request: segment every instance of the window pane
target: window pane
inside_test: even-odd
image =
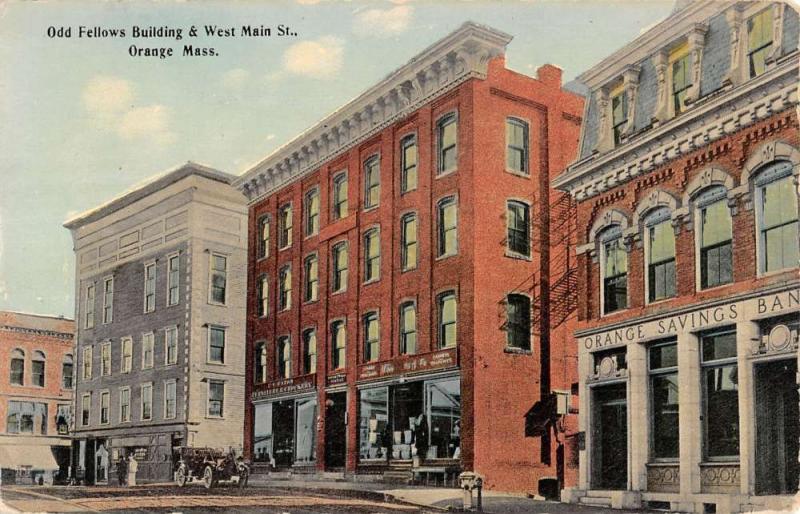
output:
[[[727,205],[727,201],[723,200],[714,203],[703,208],[701,212],[702,224],[701,245],[705,247],[717,244],[731,239],[731,222],[730,211]]]
[[[651,399],[653,415],[653,457],[658,458],[679,458],[679,410],[678,395],[679,389],[677,373],[670,373],[651,377]]]
[[[705,362],[722,359],[731,358],[735,358],[737,354],[736,347],[736,332],[720,334],[704,337],[702,341],[702,361]]]
[[[675,249],[674,242],[674,231],[669,220],[665,220],[649,228],[650,240],[650,248],[649,263],[655,263],[669,259],[674,258]]]
[[[734,456],[739,455],[739,425],[738,380],[737,367],[734,363],[726,366],[712,367],[704,370],[704,386],[706,397],[704,403],[706,407],[706,453],[709,457]]]

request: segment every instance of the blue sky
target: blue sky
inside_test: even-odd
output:
[[[10,0],[0,3],[0,245],[0,309],[73,316],[74,263],[71,236],[61,225],[67,218],[110,199],[135,184],[191,159],[237,175],[373,84],[467,20],[489,25],[515,36],[507,51],[507,67],[529,74],[546,62],[562,67],[567,82],[668,15],[674,1],[380,1],[360,2],[299,0],[220,2],[123,1],[115,2],[57,1],[22,2]],[[186,38],[188,27],[210,25],[225,27],[288,25],[297,37],[242,38]],[[183,28],[184,39],[132,39],[131,26]],[[76,33],[79,27],[126,28],[126,38],[79,39]],[[128,56],[129,45],[172,47],[177,55],[167,59]],[[184,57],[179,55],[185,43],[216,48],[216,57]],[[72,27],[72,38],[48,38],[50,27]]]

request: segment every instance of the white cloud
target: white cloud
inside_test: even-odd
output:
[[[223,74],[222,79],[222,85],[229,89],[238,89],[244,86],[250,75],[250,71],[240,68],[236,68],[230,70]]]
[[[94,76],[84,88],[83,97],[84,104],[88,111],[94,114],[103,115],[111,115],[130,107],[133,100],[133,90],[129,81],[120,78],[107,76]]]
[[[163,144],[174,142],[175,136],[169,129],[171,115],[168,108],[162,105],[150,105],[152,106],[134,108],[125,113],[120,120],[117,130],[119,135],[125,139],[148,139]]]
[[[355,34],[361,37],[375,36],[380,37],[389,37],[403,33],[408,29],[413,15],[413,6],[402,4],[388,9],[368,9],[356,13],[353,25],[353,30]]]
[[[295,43],[287,49],[284,55],[284,68],[290,73],[316,78],[331,78],[338,74],[343,64],[343,41],[339,38],[331,36],[323,36],[316,40],[312,40]]]

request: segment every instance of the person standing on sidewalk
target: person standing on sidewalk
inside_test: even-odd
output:
[[[125,485],[127,477],[128,469],[127,463],[124,456],[120,455],[120,456],[117,462],[116,469],[118,480],[119,485],[121,486]]]
[[[138,463],[135,459],[132,453],[129,458],[128,467],[128,486],[136,486],[136,474],[138,470]]]

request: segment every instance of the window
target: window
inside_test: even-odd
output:
[[[101,366],[100,370],[101,372],[101,376],[111,376],[111,342],[106,342],[101,345]]]
[[[679,54],[671,59],[671,68],[672,88],[671,92],[673,105],[674,114],[677,115],[685,111],[686,107],[686,97],[692,85],[691,74],[691,57],[687,46],[686,50],[681,50]]]
[[[332,252],[333,273],[332,282],[332,290],[334,293],[344,291],[347,289],[348,268],[348,247],[346,242],[340,242],[333,247]]]
[[[144,333],[142,336],[142,369],[148,369],[153,367],[154,359],[154,333],[150,332],[151,333]]]
[[[348,187],[347,174],[344,172],[335,176],[333,180],[333,193],[332,197],[333,205],[333,209],[332,216],[334,220],[342,219],[348,215]]]
[[[177,363],[178,351],[178,331],[177,327],[170,327],[165,329],[165,365],[172,365]]]
[[[506,155],[507,159],[506,164],[507,169],[517,172],[527,174],[529,173],[528,165],[528,124],[521,120],[509,117],[506,121],[506,138],[507,148]]]
[[[92,394],[83,394],[81,401],[81,426],[88,426],[90,423],[91,396]]]
[[[704,454],[707,459],[739,456],[739,416],[738,393],[738,373],[736,357],[736,332],[721,332],[707,335],[701,338],[701,359],[703,388]]]
[[[378,360],[380,355],[380,331],[378,313],[376,312],[371,312],[364,315],[363,319],[364,331],[364,361],[367,362]]]
[[[364,279],[366,283],[378,279],[380,275],[380,234],[378,229],[374,228],[366,232],[364,236]]]
[[[92,377],[92,349],[91,345],[83,348],[83,352],[82,367],[83,370],[82,375],[83,380],[90,380]]]
[[[621,230],[617,225],[605,230],[600,236],[601,252],[602,293],[603,303],[602,313],[607,314],[627,307],[627,254],[623,246]]]
[[[696,200],[699,220],[699,234],[700,284],[702,289],[726,284],[732,282],[732,226],[730,212],[727,203],[726,190],[722,187],[716,187],[708,190],[700,195]]]
[[[122,373],[129,373],[132,369],[132,338],[126,337],[121,339],[121,363],[120,368]]]
[[[766,69],[766,59],[771,52],[773,44],[773,24],[772,7],[770,6],[747,20],[747,34],[748,48],[747,52],[749,68],[749,73],[751,78],[761,75]]]
[[[268,314],[269,300],[268,302],[269,288],[268,278],[265,274],[259,277],[257,287],[257,313],[258,317],[266,317]]]
[[[211,254],[210,299],[211,303],[224,305],[226,301],[227,275],[227,257],[217,254]]]
[[[260,342],[255,345],[253,358],[254,370],[254,382],[257,384],[267,382],[267,354],[266,343]]]
[[[224,382],[214,380],[210,380],[208,384],[208,408],[207,413],[209,417],[223,417],[224,413]]]
[[[279,239],[279,249],[284,249],[290,247],[292,243],[292,211],[291,204],[284,204],[279,210],[279,222],[280,226]]]
[[[457,211],[455,199],[451,196],[442,200],[438,204],[438,221],[439,231],[438,256],[444,256],[455,255],[457,252]]]
[[[457,169],[457,121],[455,113],[451,113],[441,118],[437,124],[438,165],[437,170],[440,175]]]
[[[305,236],[311,236],[317,234],[319,230],[319,191],[316,187],[306,193],[304,205],[305,215]]]
[[[73,357],[70,353],[64,356],[62,364],[62,389],[72,389],[74,382],[74,374]]]
[[[208,359],[210,363],[214,363],[223,364],[225,360],[225,343],[226,331],[223,327],[209,326],[209,348]]]
[[[312,302],[318,299],[319,280],[318,271],[318,258],[316,254],[306,257],[304,265],[305,286],[304,291],[304,298],[306,302]]]
[[[48,421],[47,408],[47,404],[43,403],[26,401],[18,401],[10,400],[7,405],[7,433],[16,434],[30,434],[47,435],[47,427]]]
[[[676,292],[675,243],[674,231],[671,222],[669,209],[663,208],[653,212],[646,218],[645,223],[647,235],[647,246],[646,250],[648,257],[647,275],[648,293],[648,301],[652,302],[675,296]]]
[[[277,368],[278,378],[284,379],[291,377],[291,341],[289,336],[283,336],[278,339],[278,342],[276,351],[277,357]]]
[[[364,208],[367,209],[375,207],[379,205],[380,197],[380,159],[378,156],[374,156],[366,161],[364,167],[365,192],[364,193]]]
[[[414,213],[404,215],[401,219],[401,266],[402,272],[417,268],[417,219]]]
[[[313,329],[308,329],[303,332],[303,367],[305,373],[315,373],[317,368],[317,341],[316,330],[312,328]]]
[[[614,144],[617,145],[620,143],[628,118],[628,101],[626,92],[623,91],[611,97],[612,111],[612,120]]]
[[[331,325],[332,367],[334,370],[344,368],[346,355],[346,328],[343,320],[336,320]]]
[[[760,173],[756,180],[758,191],[758,209],[761,255],[761,273],[776,271],[797,266],[800,255],[798,228],[798,206],[797,195],[791,174],[792,164],[784,161],[770,166]]]
[[[105,391],[101,392],[100,405],[100,424],[108,424],[109,422],[110,396],[110,392]]]
[[[152,384],[149,383],[141,385],[141,420],[152,420]]]
[[[406,302],[400,305],[400,325],[399,329],[400,337],[400,354],[415,354],[417,349],[416,307],[414,302]]]
[[[291,269],[290,265],[286,265],[279,270],[279,307],[280,311],[287,310],[291,307]]]
[[[401,193],[405,193],[416,189],[418,180],[417,167],[418,156],[416,139],[416,135],[410,135],[401,140],[400,144],[401,148]]]
[[[103,324],[111,323],[113,319],[113,295],[114,283],[113,278],[106,278],[104,281],[103,304]]]
[[[509,251],[524,256],[530,256],[530,208],[527,204],[517,201],[507,201],[507,243]]]
[[[671,342],[655,344],[649,348],[650,400],[652,429],[651,442],[651,456],[655,459],[677,459],[679,455],[679,398],[678,365],[678,351],[676,342]]]
[[[130,422],[130,390],[127,386],[119,389],[119,418],[120,422]]]
[[[153,312],[155,309],[156,272],[156,263],[145,264],[144,309],[144,313]]]
[[[56,423],[57,433],[60,435],[69,435],[70,426],[72,422],[72,405],[68,404],[57,404]]]
[[[164,387],[164,419],[174,419],[176,416],[176,380],[173,379],[165,382]]]
[[[169,306],[176,305],[179,303],[179,290],[180,268],[180,255],[173,255],[168,258],[168,270],[167,301]]]
[[[507,346],[511,348],[529,351],[531,350],[531,302],[529,296],[518,294],[509,294],[506,299],[507,333]]]
[[[265,258],[269,256],[270,232],[270,217],[266,215],[259,218],[258,223],[258,250],[257,259]]]
[[[43,352],[39,351],[35,351],[33,354],[32,363],[32,385],[40,387],[45,387],[45,364],[46,358]]]
[[[439,323],[438,332],[438,340],[440,348],[448,348],[456,346],[457,326],[457,306],[455,293],[451,290],[438,295],[437,306],[438,304],[438,319]]]
[[[95,292],[95,284],[90,284],[86,286],[85,309],[85,321],[84,325],[86,329],[90,329],[94,327],[94,314]]]
[[[11,355],[10,368],[10,383],[16,385],[24,385],[24,371],[25,355],[23,351],[19,349],[14,349]]]

